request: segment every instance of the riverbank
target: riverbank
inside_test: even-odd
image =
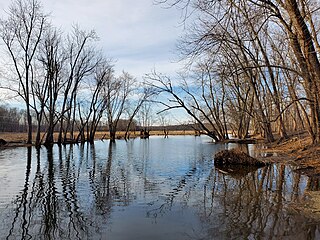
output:
[[[266,143],[262,144],[263,145],[259,150],[259,154],[264,162],[290,164],[299,167],[303,171],[315,172],[320,174],[320,145],[313,145],[311,139],[306,132],[299,132],[291,135],[289,139],[284,141],[276,141],[270,144]],[[27,138],[27,133],[2,132],[0,135],[0,139],[4,139],[11,146],[24,145]],[[195,131],[170,131],[168,136],[181,135],[195,135]],[[96,132],[96,140],[100,140],[109,139],[109,133],[103,132]],[[163,136],[165,132],[161,131],[150,131],[150,136]],[[130,132],[130,138],[140,137],[140,131],[136,131],[134,132]],[[124,139],[125,132],[118,131],[117,134],[117,139]],[[58,138],[58,133],[55,133],[54,138],[56,142]],[[257,142],[262,142],[261,137]],[[229,142],[233,142],[230,139]]]
[[[311,169],[320,173],[320,144],[313,144],[311,139],[306,132],[300,132],[290,135],[289,139],[280,141],[280,140],[273,142],[275,143],[268,144],[266,143],[264,147],[260,149],[260,153],[266,161],[273,163],[283,163],[288,164],[299,167],[299,169],[306,169],[304,170]]]
[[[304,192],[304,196],[302,201],[298,203],[294,203],[290,204],[290,210],[318,221],[320,220],[320,193],[319,189],[320,173],[320,144],[313,144],[311,139],[306,132],[303,132],[294,134],[287,140],[270,144],[266,144],[265,148],[261,149],[260,154],[266,156],[261,159],[273,163],[277,163],[294,166],[296,173],[310,177],[308,178],[308,190]],[[313,184],[315,188],[310,187]]]
[[[27,135],[26,133],[14,132],[0,132],[0,139],[4,139],[8,144],[7,145],[11,147],[22,146],[26,146]],[[172,136],[179,135],[195,135],[195,131],[185,130],[186,131],[183,130],[179,131],[169,131],[168,134]],[[110,132],[97,132],[95,136],[96,141],[97,140],[103,140],[108,139],[110,138],[109,133]],[[164,132],[162,131],[150,131],[150,136],[164,136]],[[129,137],[132,138],[140,137],[140,132],[138,131],[134,131],[130,132]],[[118,140],[119,139],[123,139],[125,135],[125,131],[118,131],[116,135]],[[58,133],[54,133],[54,141],[56,142],[58,139]],[[35,136],[36,134],[34,132],[33,137],[33,141],[35,141]],[[75,135],[76,137],[78,133],[76,131]],[[42,133],[42,138],[44,137],[44,133]]]

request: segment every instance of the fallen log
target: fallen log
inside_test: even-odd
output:
[[[251,139],[247,138],[249,139],[229,139],[222,141],[225,143],[231,143],[246,144],[256,144],[257,142],[257,140],[255,139]]]
[[[223,150],[215,154],[214,160],[214,164],[217,165],[239,165],[252,166],[261,167],[266,165],[266,163],[250,156],[247,154],[237,149],[234,149],[230,150]]]

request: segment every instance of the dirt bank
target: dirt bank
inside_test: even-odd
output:
[[[265,147],[260,150],[265,159],[271,162],[290,164],[298,167],[302,169],[305,168],[312,168],[320,171],[320,144],[312,144],[311,138],[309,137],[307,133],[303,132],[301,133],[296,133],[291,135],[289,139],[285,140],[279,140],[271,144],[265,144]]]

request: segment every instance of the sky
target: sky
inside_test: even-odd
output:
[[[142,80],[144,76],[154,70],[169,76],[175,76],[177,72],[181,70],[182,64],[177,62],[177,53],[176,44],[184,29],[182,24],[181,11],[175,8],[169,8],[164,5],[155,4],[153,0],[138,0],[134,1],[130,0],[38,0],[43,4],[44,12],[49,14],[49,18],[54,26],[66,33],[70,32],[73,25],[78,24],[82,30],[95,30],[100,40],[98,43],[107,57],[114,59],[115,70],[116,74],[120,74],[123,70],[128,72],[135,77],[138,81]],[[6,17],[5,12],[11,3],[11,0],[0,0],[0,17]],[[17,102],[8,95],[4,101],[14,107],[20,108],[21,102]]]
[[[182,35],[183,27],[181,24],[181,13],[178,9],[172,8],[167,8],[164,5],[154,4],[154,0],[138,0],[134,1],[130,0],[38,0],[42,3],[45,12],[50,14],[50,18],[54,26],[60,28],[67,33],[73,25],[78,24],[82,29],[89,30],[95,30],[100,39],[98,44],[103,50],[107,56],[115,60],[115,68],[118,73],[124,70],[130,73],[138,79],[155,69],[160,72],[171,75],[178,71],[181,64],[177,63],[176,45],[178,38]],[[11,0],[0,0],[1,17],[10,4]]]

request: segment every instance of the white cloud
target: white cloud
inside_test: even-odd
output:
[[[88,30],[94,29],[100,38],[99,44],[105,52],[106,56],[116,59],[115,67],[118,74],[123,70],[127,71],[139,80],[147,73],[149,73],[154,69],[162,73],[172,75],[180,69],[181,65],[172,61],[175,59],[175,47],[178,38],[182,33],[182,27],[179,27],[180,20],[180,12],[175,9],[165,9],[160,5],[154,5],[152,0],[141,0],[137,1],[127,0],[39,0],[42,2],[45,12],[50,13],[50,18],[54,26],[60,28],[67,33],[71,28],[73,24],[77,24],[82,28]],[[10,4],[11,0],[0,0],[0,16],[4,16],[7,9]]]
[[[181,34],[182,30],[179,26],[180,14],[176,9],[164,9],[159,5],[154,5],[152,0],[141,0],[137,1],[127,0],[57,0],[43,0],[43,4],[46,10],[51,13],[52,20],[55,25],[67,30],[75,23],[86,29],[95,29],[100,39],[100,43],[107,55],[117,60],[117,64],[116,68],[126,70],[140,77],[145,73],[149,72],[151,68],[164,69],[168,69],[169,67],[176,68],[178,64],[169,64],[174,57],[175,45],[178,38]],[[176,70],[169,69],[170,73]]]

